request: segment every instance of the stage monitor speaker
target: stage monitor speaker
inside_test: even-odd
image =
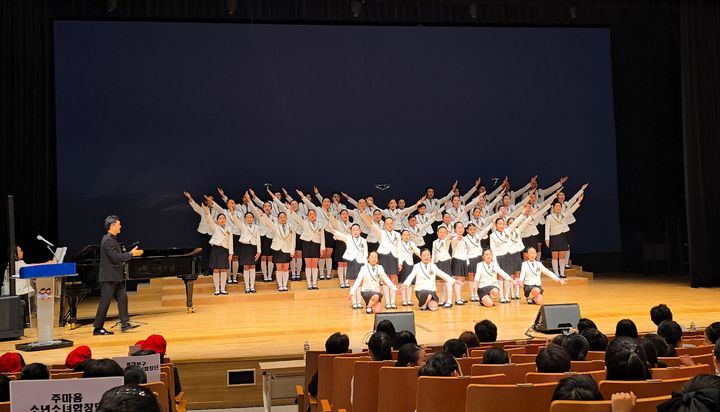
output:
[[[386,312],[382,313],[375,314],[375,318],[373,330],[377,330],[377,324],[383,320],[389,320],[393,325],[396,331],[396,332],[405,331],[405,330],[409,331],[415,335],[415,331],[414,312]]]
[[[570,304],[549,304],[541,306],[536,317],[533,327],[535,331],[543,333],[559,333],[567,331],[572,328],[576,328],[580,317],[580,309],[578,304],[574,303]]]
[[[18,339],[23,335],[24,329],[24,322],[25,302],[21,300],[19,296],[4,296],[0,298],[0,339]]]

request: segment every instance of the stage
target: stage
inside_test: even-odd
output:
[[[303,343],[308,340],[312,349],[321,349],[328,335],[337,331],[348,333],[353,350],[361,350],[363,339],[372,329],[373,317],[362,310],[352,310],[346,298],[348,291],[337,287],[337,279],[320,282],[320,291],[306,291],[304,282],[291,282],[291,291],[281,294],[273,290],[274,284],[259,284],[257,295],[245,295],[236,284],[229,287],[231,295],[214,297],[207,289],[208,278],[201,279],[196,290],[196,313],[188,314],[172,295],[182,284],[177,278],[155,279],[129,296],[132,320],[148,324],[123,334],[116,327],[114,336],[92,336],[92,325],[85,324],[71,331],[56,327],[55,336],[72,340],[78,345],[90,345],[94,358],[125,356],[130,345],[152,333],[162,334],[168,340],[168,355],[179,369],[184,390],[191,408],[205,408],[261,405],[261,380],[257,364],[261,360],[302,359]],[[544,278],[545,303],[579,303],[582,315],[595,321],[604,333],[613,333],[616,321],[623,318],[633,319],[641,332],[655,329],[649,318],[649,308],[662,302],[670,305],[676,320],[686,327],[692,322],[699,327],[720,319],[717,302],[718,289],[691,289],[687,278],[647,277],[643,275],[593,275],[585,273],[585,280],[579,276],[566,287]],[[515,301],[488,309],[475,304],[423,313],[414,305],[418,343],[437,344],[468,330],[479,320],[490,319],[498,325],[499,339],[522,338],[537,314],[538,306]],[[227,388],[225,370],[256,368],[256,385]],[[69,348],[49,351],[22,353],[27,362],[62,364]],[[78,318],[87,319],[94,317],[97,299],[86,299],[79,309]],[[0,342],[0,353],[12,350],[22,340]],[[109,327],[115,322],[113,317],[105,324]],[[113,303],[110,313],[117,313]],[[30,340],[35,333],[28,330]]]

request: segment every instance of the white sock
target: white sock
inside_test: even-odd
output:
[[[326,271],[327,277],[329,280],[332,276],[332,269],[333,267],[332,258],[326,258],[325,261]]]
[[[542,250],[540,247],[537,251],[537,256],[536,260],[539,261],[543,260],[542,259]]]
[[[289,267],[290,272],[294,277],[295,273],[296,263],[296,259],[293,257],[290,262]]]
[[[455,293],[457,301],[462,299],[462,295],[461,291],[463,286],[456,282],[454,285]]]
[[[318,260],[318,273],[324,275],[325,259],[322,259],[322,258]]]
[[[503,298],[504,296],[504,286],[505,282],[504,279],[500,279],[498,280],[499,298]]]
[[[220,274],[217,272],[213,272],[212,278],[213,276],[213,282],[215,290],[216,293],[220,291]]]
[[[266,278],[267,266],[267,264],[268,262],[264,260],[261,260],[260,267],[260,269],[263,275],[264,279]]]
[[[447,294],[447,298],[446,302],[451,303],[452,303],[453,295],[453,288],[447,287],[447,284],[445,287]]]
[[[569,247],[565,254],[565,259],[568,263],[570,260],[570,250]]]
[[[274,267],[274,263],[272,261],[268,261],[267,263],[268,269],[267,278],[265,278],[263,279],[272,280],[272,276]]]
[[[312,286],[312,275],[313,269],[306,267],[305,272],[306,279],[308,286]]]
[[[250,283],[250,288],[253,289],[255,288],[256,272],[257,271],[253,268],[254,269],[250,269],[250,275],[249,279]]]
[[[470,285],[471,297],[477,297],[477,282],[473,281],[469,283],[471,284]]]
[[[302,266],[303,262],[302,263],[302,258],[296,258],[296,277],[300,278],[302,270]]]
[[[317,268],[312,268],[311,270],[312,284],[315,285],[316,285],[318,281],[319,269]]]
[[[231,275],[236,277],[238,273],[239,267],[238,261],[233,261],[231,264]]]
[[[226,291],[227,278],[228,276],[227,272],[221,272],[220,275],[220,283],[221,291],[224,292]]]
[[[564,259],[559,259],[559,273],[561,277],[564,276],[565,272],[565,266],[566,260]]]
[[[505,280],[503,281],[504,285],[505,293],[504,295],[505,299],[508,299],[510,295],[512,288],[512,282],[510,281]]]
[[[554,259],[553,258],[551,262],[552,264],[553,271],[555,274],[559,274],[558,264],[558,260]]]
[[[250,289],[250,270],[246,269],[243,272],[243,276],[245,287],[246,290]]]
[[[514,295],[519,298],[520,296],[520,287],[519,285],[515,285],[514,287],[515,291]]]
[[[342,286],[344,283],[345,279],[344,274],[344,270],[345,268],[341,266],[338,266],[337,272],[338,270],[338,276],[339,284]]]

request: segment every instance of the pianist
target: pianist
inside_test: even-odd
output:
[[[134,257],[142,255],[143,251],[135,247],[131,251],[123,253],[121,247],[116,238],[121,230],[121,222],[118,216],[112,215],[105,218],[105,227],[107,232],[101,240],[99,273],[98,280],[101,286],[101,298],[94,321],[93,335],[109,335],[114,334],[103,327],[111,301],[114,296],[117,302],[122,332],[138,327],[129,323],[128,304],[127,292],[123,283],[123,262],[127,261]]]

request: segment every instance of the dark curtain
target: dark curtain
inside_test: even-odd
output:
[[[710,256],[720,247],[717,234],[720,223],[718,212],[720,205],[720,2],[713,0],[684,0],[681,5],[683,136],[688,238],[690,263],[691,287],[720,286],[720,272]]]
[[[668,244],[679,270],[682,260],[685,228],[680,99],[679,0],[636,0],[631,2],[616,0],[476,0],[441,1],[417,0],[391,1],[369,0],[361,2],[342,0],[259,0],[225,1],[156,0],[142,1],[118,0],[78,0],[57,2],[16,0],[2,0],[0,4],[3,25],[0,40],[2,47],[2,164],[3,170],[1,194],[14,193],[16,197],[18,241],[38,246],[33,236],[40,233],[56,236],[56,198],[52,70],[52,20],[58,19],[280,22],[375,24],[525,25],[610,26],[611,33],[617,141],[622,259],[613,262],[606,270],[638,271],[642,268],[642,245],[649,243]],[[351,6],[362,5],[356,18]],[[587,199],[593,202],[591,188]],[[40,249],[37,258],[45,258]]]

